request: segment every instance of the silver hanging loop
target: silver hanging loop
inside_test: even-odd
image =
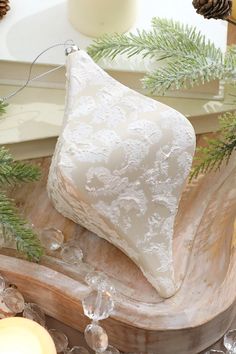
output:
[[[63,43],[58,43],[51,46],[47,48],[37,55],[37,56],[32,62],[30,65],[29,70],[28,76],[25,83],[20,87],[19,88],[8,95],[3,97],[0,97],[0,103],[4,103],[5,102],[16,95],[27,87],[29,83],[42,77],[63,67],[65,65],[61,65],[46,72],[35,77],[31,78],[31,75],[33,67],[40,56],[41,56],[46,52],[53,48],[60,46],[64,46],[65,48],[65,54],[68,55],[74,52],[79,50],[79,47],[74,44],[73,40],[69,39],[71,40],[68,40]]]

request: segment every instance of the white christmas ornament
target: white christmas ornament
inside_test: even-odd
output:
[[[195,147],[195,135],[192,126],[182,114],[167,106],[132,90],[113,79],[98,66],[93,61],[84,51],[74,51],[67,58],[67,98],[64,122],[51,165],[48,183],[49,195],[56,209],[65,216],[82,225],[119,248],[131,258],[162,297],[171,297],[177,290],[179,285],[175,280],[172,246],[174,223],[182,191],[190,170]]]

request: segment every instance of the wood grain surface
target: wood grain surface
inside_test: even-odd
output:
[[[236,26],[232,24],[229,24],[228,27],[228,37],[227,39],[228,45],[235,44],[236,44]]]

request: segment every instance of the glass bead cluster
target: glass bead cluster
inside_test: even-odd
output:
[[[0,274],[0,319],[17,315],[22,314],[23,317],[34,321],[38,323],[42,326],[46,328],[46,318],[44,313],[38,305],[34,303],[26,303],[23,296],[14,285],[8,285],[4,278]],[[89,354],[87,349],[79,346],[75,346],[69,349],[69,342],[67,336],[62,332],[58,330],[54,329],[48,329],[48,331],[52,337],[54,341],[57,353],[70,354]]]
[[[85,279],[91,290],[91,292],[84,298],[82,302],[84,314],[93,321],[85,328],[84,334],[86,342],[90,348],[94,350],[96,354],[102,353],[107,354],[119,354],[120,352],[115,348],[109,345],[108,340],[108,336],[104,328],[100,326],[99,321],[106,319],[110,316],[114,308],[114,303],[113,296],[115,293],[115,289],[104,274],[100,272],[91,272],[87,274],[86,279]],[[49,228],[43,230],[40,235],[41,242],[47,253],[47,251],[51,253],[59,250],[62,260],[67,263],[73,265],[80,265],[83,260],[83,252],[74,240],[64,243],[65,239],[63,233],[59,230],[55,228]]]
[[[83,253],[80,247],[77,246],[75,240],[72,240],[68,242],[64,242],[65,239],[63,234],[59,229],[53,228],[48,228],[41,231],[40,236],[40,240],[42,244],[46,251],[52,253],[56,251],[60,251],[60,255],[63,261],[67,263],[72,265],[76,265],[81,263],[83,258]]]
[[[104,274],[100,272],[92,272],[87,275],[85,279],[88,284],[92,290],[90,294],[84,298],[82,302],[84,313],[87,317],[91,319],[92,321],[85,329],[84,333],[87,344],[98,354],[102,353],[107,354],[119,354],[119,351],[115,348],[108,345],[108,336],[104,328],[100,326],[99,321],[103,320],[109,317],[113,311],[114,307],[114,303],[113,296],[115,294],[115,290],[113,286]]]
[[[111,315],[115,306],[113,296],[115,293],[115,289],[106,276],[100,272],[92,271],[87,274],[85,279],[91,290],[82,302],[84,314],[93,322],[86,326],[84,333],[85,339],[89,347],[94,350],[96,354],[120,354],[119,350],[108,344],[108,336],[104,328],[100,326],[99,321],[106,319]],[[23,317],[30,319],[37,322],[41,325],[46,328],[46,321],[44,313],[37,304],[31,303],[25,303],[24,299],[22,295],[15,286],[8,286],[4,278],[0,275],[0,319],[5,317],[14,316],[21,313]],[[83,259],[83,253],[81,249],[74,240],[66,242],[63,233],[58,229],[52,227],[42,230],[39,235],[42,244],[47,254],[51,254],[59,252],[61,260],[68,264],[76,266],[82,265]],[[72,354],[90,354],[86,348],[77,346],[69,348],[69,342],[67,336],[62,332],[55,329],[48,330],[54,341],[56,347],[57,353]]]
[[[94,350],[97,354],[101,353],[108,354],[119,354],[119,350],[109,345],[108,344],[108,336],[104,328],[100,326],[99,321],[104,320],[110,316],[114,308],[114,301],[112,296],[115,292],[114,286],[110,283],[108,278],[102,272],[92,272],[87,274],[86,281],[92,290],[83,300],[82,303],[85,316],[86,316],[93,321],[85,328],[84,334],[85,339],[89,347]],[[83,252],[76,244],[75,239],[66,243],[64,241],[64,236],[62,232],[55,228],[49,228],[42,231],[40,238],[45,250],[49,252],[54,252],[60,250],[60,254],[63,261],[69,264],[78,265],[83,261]]]
[[[212,349],[206,352],[205,354],[236,354],[236,329],[231,329],[233,330],[229,330],[225,335],[223,339],[223,343],[226,350],[226,351]]]
[[[113,296],[115,292],[113,285],[109,283],[109,279],[101,272],[90,272],[86,277],[86,281],[92,290],[90,294],[83,299],[82,303],[85,316],[91,319],[92,321],[85,329],[84,333],[86,342],[90,348],[94,350],[96,354],[119,354],[120,352],[115,348],[108,345],[108,337],[105,329],[99,325],[99,321],[103,320],[109,317],[114,308],[114,303]],[[78,264],[82,262],[83,258],[83,253],[73,240],[67,243],[64,243],[64,236],[62,232],[55,228],[51,228],[47,229],[44,229],[41,235],[41,240],[46,250],[50,252],[60,250],[61,258],[66,262],[72,264]],[[227,352],[212,349],[204,354],[236,354],[236,329],[227,332],[224,337],[224,347],[226,348]],[[86,354],[84,353],[79,353],[80,354]]]
[[[100,325],[99,321],[106,319],[112,314],[115,305],[114,300],[115,288],[110,282],[106,275],[100,272],[93,271],[88,273],[85,279],[91,290],[89,294],[82,300],[82,304],[84,313],[92,322],[86,326],[84,333],[85,339],[89,347],[94,350],[96,354],[121,354],[118,349],[108,344],[108,336],[104,328]],[[20,314],[24,317],[35,321],[46,328],[46,319],[44,313],[37,304],[31,303],[25,303],[23,296],[14,285],[8,285],[4,278],[0,274],[0,319]],[[40,239],[47,253],[60,252],[60,256],[63,261],[72,265],[81,265],[83,261],[83,253],[81,249],[74,240],[64,243],[65,238],[63,234],[59,229],[53,228],[46,228],[40,234]],[[56,347],[57,353],[70,354],[89,354],[87,349],[80,346],[75,346],[69,349],[69,342],[67,336],[61,331],[54,329],[47,329],[52,337]],[[226,333],[223,341],[226,352],[212,349],[204,354],[236,354],[236,328]]]

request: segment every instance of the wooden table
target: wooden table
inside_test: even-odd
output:
[[[79,332],[52,318],[48,317],[47,319],[47,323],[49,328],[55,328],[61,330],[67,335],[69,339],[70,347],[75,346],[83,346],[87,348],[91,354],[95,354],[94,353],[91,349],[89,349],[85,342],[83,334]],[[223,345],[223,338],[210,348],[207,350],[211,349],[225,350],[224,346]],[[236,328],[236,318],[232,324],[231,329],[232,329]],[[204,354],[208,350],[204,351],[199,354]],[[160,353],[152,353],[155,354],[162,354]]]

